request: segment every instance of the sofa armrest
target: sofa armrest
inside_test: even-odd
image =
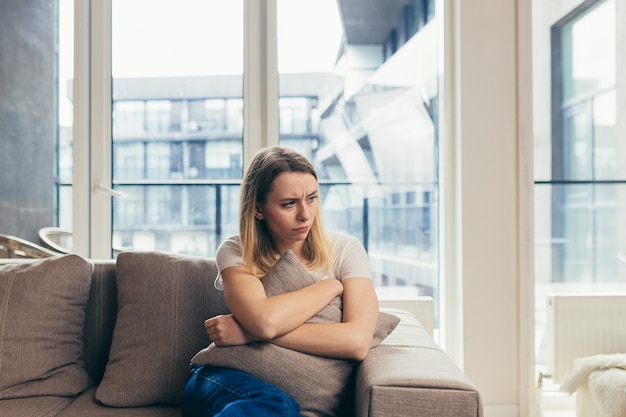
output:
[[[469,379],[434,341],[412,314],[398,310],[384,310],[401,317],[401,322],[397,327],[380,346],[371,350],[367,359],[360,364],[356,377],[356,417],[445,417],[449,416],[462,417],[482,417],[483,409],[479,392]]]

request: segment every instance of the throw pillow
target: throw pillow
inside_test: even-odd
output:
[[[73,396],[88,388],[88,377],[81,360],[83,346],[82,341],[83,328],[93,269],[93,264],[76,255],[63,255],[22,263],[0,265],[0,400],[36,396]]]
[[[179,405],[189,369],[189,358],[206,344],[206,334],[203,323],[207,317],[228,313],[222,294],[213,287],[213,279],[218,273],[213,259],[157,252],[121,252],[117,258],[116,267],[118,298],[118,312],[112,338],[112,343],[103,378],[96,391],[96,399],[108,406],[129,407],[156,404]]]
[[[343,399],[348,393],[347,388],[353,370],[358,362],[318,356],[300,352],[264,342],[256,342],[246,345],[218,347],[213,343],[196,354],[190,361],[195,364],[216,366],[239,369],[279,387],[288,393],[300,405],[302,416],[335,416],[341,408]],[[280,258],[272,269],[262,280],[267,295],[271,296],[297,290],[316,282],[292,252],[288,251]],[[380,312],[371,347],[377,346],[397,325],[399,320],[396,316]],[[309,321],[314,322],[340,322],[342,318],[341,297],[337,297],[327,306]]]

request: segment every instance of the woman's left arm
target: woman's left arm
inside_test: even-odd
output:
[[[343,318],[341,323],[306,323],[290,332],[270,341],[278,345],[299,351],[328,357],[361,360],[366,358],[371,346],[374,331],[378,317],[379,308],[378,301],[371,279],[367,278],[347,278],[342,281],[344,287],[343,296]]]

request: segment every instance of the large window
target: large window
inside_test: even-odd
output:
[[[553,246],[554,260],[551,270],[551,282],[589,283],[619,281],[616,254],[619,250],[616,231],[617,219],[616,193],[619,187],[616,166],[617,157],[616,96],[615,1],[609,0],[600,3],[582,15],[555,28],[555,39],[559,47],[561,65],[555,69],[555,80],[561,80],[554,83],[555,133],[553,140],[553,154],[557,161],[552,168],[552,179],[559,183],[552,184],[551,235],[562,242]]]
[[[235,233],[237,185],[243,173],[243,1],[231,1],[227,4],[193,0],[177,1],[131,1],[113,0],[111,11],[111,53],[113,88],[112,101],[112,186],[123,195],[113,200],[112,239],[114,249],[162,250],[204,256],[212,256],[225,233]],[[152,11],[148,16],[144,12],[148,8]],[[137,30],[138,21],[143,29]]]
[[[438,103],[437,28],[433,1],[414,1],[392,6],[387,2],[373,2],[365,7],[355,7],[355,3],[330,0],[291,1],[279,0],[278,5],[278,47],[280,143],[298,150],[312,159],[320,177],[325,224],[328,228],[357,236],[368,250],[375,282],[379,286],[401,287],[406,296],[431,296],[437,299],[439,294],[438,239],[437,107]]]
[[[268,18],[267,40],[275,33],[277,50],[255,43],[259,39],[245,34],[256,24],[248,9],[260,6],[240,0],[220,4],[198,0],[170,1],[133,1],[111,0],[111,61],[110,152],[111,180],[111,253],[126,249],[171,251],[210,257],[224,238],[237,233],[237,209],[239,189],[246,157],[259,147],[277,143],[300,151],[316,165],[321,183],[324,219],[327,228],[359,237],[369,253],[377,286],[403,287],[402,297],[429,296],[439,298],[438,111],[438,31],[434,0],[378,1],[362,7],[351,1],[276,1],[276,20]],[[272,71],[277,72],[277,92],[267,89],[261,124],[276,122],[278,136],[261,139],[255,123],[246,124],[246,104],[254,100],[244,88],[246,72],[257,72],[270,81]],[[244,42],[251,42],[249,55],[245,56]],[[271,94],[276,94],[276,109],[272,109]],[[255,61],[258,52],[267,65]]]
[[[573,290],[622,281],[617,254],[624,243],[619,232],[621,213],[618,196],[626,183],[626,176],[617,167],[625,163],[617,139],[616,121],[617,107],[616,93],[615,2],[611,0],[597,2],[594,7],[577,10],[553,27],[553,53],[555,65],[552,70],[552,133],[550,147],[537,153],[536,180],[536,228],[537,252],[536,277],[538,288]],[[547,150],[551,158],[544,157]]]
[[[551,26],[552,62],[551,74],[534,75],[540,80],[549,78],[551,87],[551,122],[542,127],[540,116],[535,143],[535,253],[537,328],[537,362],[539,373],[543,370],[547,360],[545,327],[547,294],[626,292],[626,270],[617,255],[626,249],[624,230],[625,219],[626,173],[621,167],[626,166],[626,156],[618,138],[618,103],[617,96],[616,1],[610,0],[593,2],[582,2]]]

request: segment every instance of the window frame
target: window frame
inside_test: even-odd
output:
[[[574,23],[585,18],[588,14],[608,0],[595,0],[584,2],[553,24],[550,31],[551,41],[551,114],[552,118],[551,143],[551,178],[544,180],[534,180],[535,185],[553,185],[559,187],[553,192],[553,200],[560,201],[563,206],[571,209],[563,209],[557,205],[552,207],[551,219],[552,235],[562,237],[566,234],[566,220],[563,211],[581,208],[588,211],[588,235],[595,236],[597,227],[594,219],[598,210],[605,208],[596,204],[596,186],[608,186],[626,183],[626,178],[597,178],[595,170],[595,131],[593,108],[596,98],[616,89],[616,85],[601,85],[585,93],[566,99],[564,94],[566,79],[564,68],[564,61],[568,55],[564,49],[564,39],[570,40],[568,45],[571,49],[571,36],[566,32]],[[582,118],[584,122],[586,154],[587,168],[584,173],[576,173],[575,162],[570,156],[574,151],[572,144],[572,131],[571,122],[577,118]],[[565,281],[564,277],[567,266],[566,248],[558,247],[555,251],[552,275],[559,281]],[[582,199],[573,200],[568,197],[567,187],[587,187],[591,192]],[[598,248],[594,238],[590,253],[589,252],[591,281],[597,281],[595,260]]]
[[[111,89],[112,80],[111,65],[111,0],[74,0],[76,34],[75,38],[74,117],[73,227],[75,252],[85,257],[112,258],[112,207],[110,199],[121,195],[112,188],[112,171],[111,120],[112,112]],[[278,145],[278,82],[276,16],[276,0],[244,0],[244,54],[243,87],[244,94],[243,163],[246,167],[258,148]]]

